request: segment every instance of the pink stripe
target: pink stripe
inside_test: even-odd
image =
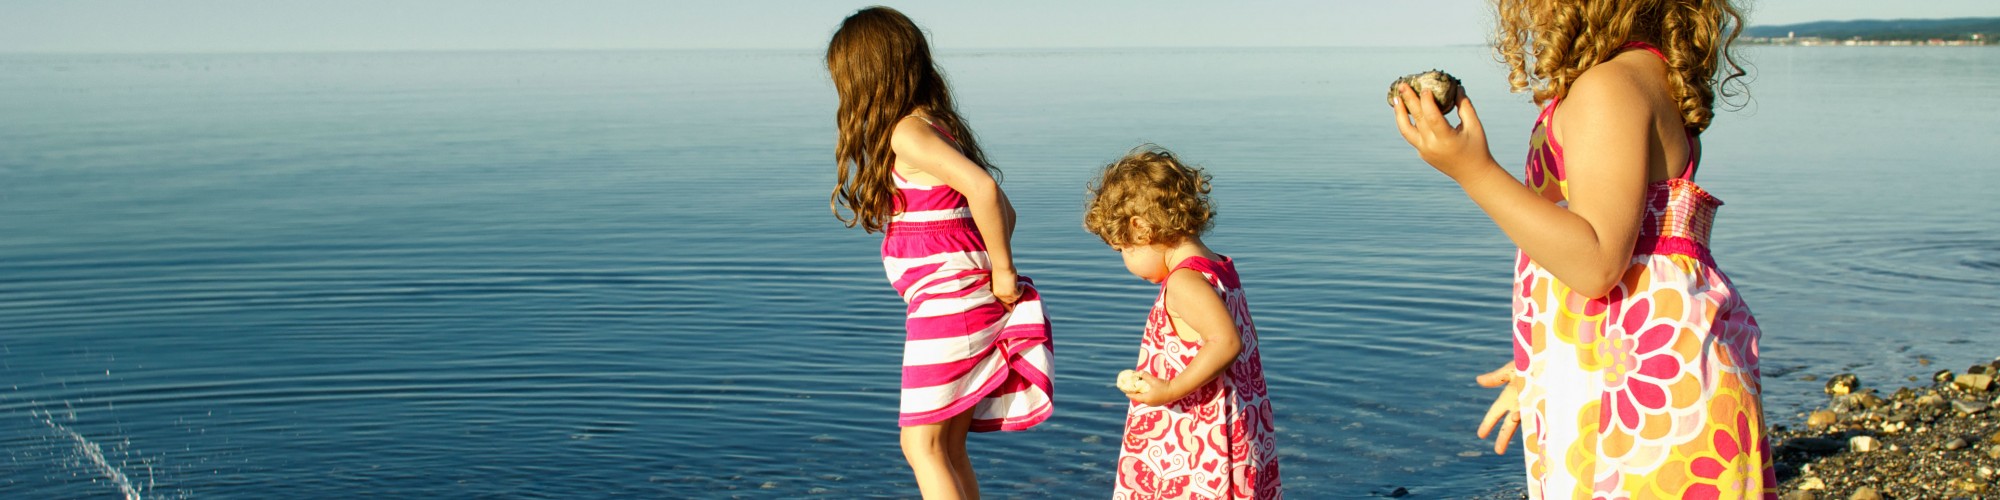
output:
[[[967,336],[990,327],[1004,317],[1005,309],[995,305],[984,305],[966,313],[932,317],[912,317],[906,320],[906,340],[931,340],[935,339]],[[977,317],[969,318],[964,316],[977,314]]]
[[[971,218],[961,217],[956,218],[932,221],[912,222],[890,222],[888,233],[917,233],[951,231],[977,230],[976,224]]]
[[[1642,237],[1637,240],[1633,251],[1634,255],[1681,255],[1696,258],[1708,267],[1716,267],[1709,250],[1690,239],[1681,237]]]
[[[907,289],[936,271],[943,266],[943,263],[934,263],[916,266],[905,270],[892,283],[892,287],[900,292]]]
[[[903,388],[921,388],[943,385],[966,377],[972,369],[990,355],[994,349],[990,346],[967,358],[950,362],[925,365],[907,365],[903,367],[901,384]]]
[[[960,288],[937,292],[919,293],[912,301],[912,313],[916,304],[935,299],[957,299],[972,295],[985,289],[991,281],[990,275],[986,271],[978,270],[968,270],[945,276],[936,277],[935,282],[941,284],[955,281],[968,277],[978,277]],[[924,287],[928,289],[933,287]]]

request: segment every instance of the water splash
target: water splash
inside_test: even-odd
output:
[[[42,422],[46,425],[59,437],[66,437],[74,443],[76,453],[96,472],[117,487],[127,500],[142,500],[141,486],[134,485],[127,475],[117,467],[109,463],[105,458],[101,446],[58,422],[52,412],[44,410],[39,412]],[[149,463],[148,468],[149,477],[151,468]]]

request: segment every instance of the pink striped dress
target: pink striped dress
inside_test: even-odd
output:
[[[907,333],[903,362],[899,426],[935,424],[971,409],[971,432],[1024,430],[1045,421],[1053,411],[1050,327],[1039,295],[1026,277],[1020,278],[1021,295],[1011,312],[991,294],[988,253],[963,195],[946,186],[921,186],[896,175],[894,180],[903,200],[887,229],[881,253],[888,278],[907,304]]]

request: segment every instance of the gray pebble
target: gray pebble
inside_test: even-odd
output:
[[[1988,403],[1980,401],[1954,400],[1951,403],[1953,408],[1959,412],[1968,415],[1977,414],[1987,409]]]

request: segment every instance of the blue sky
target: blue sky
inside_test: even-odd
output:
[[[875,3],[819,0],[648,1],[462,0],[397,1],[379,0],[301,1],[293,0],[0,0],[0,52],[273,52],[318,51],[545,49],[821,48],[837,21],[854,10]],[[1483,43],[1490,26],[1490,8],[1485,0],[1397,0],[1364,2],[1348,0],[1138,1],[1025,0],[889,2],[932,31],[934,44],[943,49],[1073,47],[1344,46],[1421,46]],[[1780,24],[1833,19],[1971,17],[2000,17],[2000,1],[1990,0],[1763,0],[1752,3],[1752,24]]]

